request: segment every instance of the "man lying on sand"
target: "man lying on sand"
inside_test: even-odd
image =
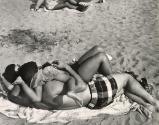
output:
[[[59,10],[65,8],[74,9],[79,11],[82,12],[86,11],[88,9],[88,5],[80,3],[80,2],[79,0],[75,1],[77,0],[37,0],[37,1],[33,8],[30,9],[35,9],[33,10],[38,11],[41,5],[42,6],[43,4],[44,8],[46,8],[48,10]]]
[[[47,81],[44,85],[39,83],[33,88],[28,86],[32,79],[35,73],[30,72],[26,74],[21,75],[19,71],[14,75],[14,79],[10,80],[6,77],[5,72],[3,75],[3,81],[5,85],[5,81],[10,82],[14,82],[18,75],[21,76],[25,83],[21,83],[18,85],[22,88],[17,91],[22,91],[23,89],[25,95],[28,100],[28,106],[32,106],[38,108],[51,110],[50,109],[56,110],[73,109],[81,107],[74,99],[69,97],[67,93],[68,93],[68,89],[67,84],[64,83],[69,74],[76,80],[76,76],[83,82],[81,83],[83,87],[81,91],[77,92],[76,94],[79,98],[83,100],[83,106],[92,109],[100,109],[110,104],[115,98],[121,94],[121,90],[124,90],[125,95],[134,101],[142,105],[148,109],[152,111],[159,111],[159,101],[153,97],[146,91],[143,88],[136,79],[135,79],[130,75],[126,73],[112,73],[111,67],[107,57],[105,54],[103,49],[97,46],[95,46],[83,55],[75,64],[71,65],[65,64],[59,61],[56,65],[56,70],[52,65],[52,72],[58,73],[53,77],[56,77],[56,80]],[[8,95],[10,100],[18,104],[24,104],[22,103],[18,94],[14,92],[15,86],[11,87],[8,87],[8,90],[11,90],[10,94]],[[19,98],[16,100],[12,99],[12,97]],[[74,89],[77,88],[75,84]]]

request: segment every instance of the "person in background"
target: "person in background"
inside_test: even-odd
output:
[[[87,10],[88,9],[88,5],[82,4],[78,1],[74,0],[37,0],[36,4],[33,6],[33,9],[36,11],[38,11],[41,6],[42,6],[48,10],[57,10],[65,8],[73,9],[83,12]]]

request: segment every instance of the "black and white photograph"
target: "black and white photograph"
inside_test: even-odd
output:
[[[0,0],[0,125],[159,125],[159,0]]]

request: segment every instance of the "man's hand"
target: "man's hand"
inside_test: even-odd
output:
[[[69,65],[68,64],[61,62],[63,61],[56,60],[52,62],[52,66],[53,66],[58,69],[67,69],[65,68]]]
[[[14,83],[12,84],[16,85],[17,84],[21,85],[25,82],[20,78],[22,77],[18,77]]]

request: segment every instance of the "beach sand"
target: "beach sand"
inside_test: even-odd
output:
[[[0,0],[0,72],[3,72],[5,67],[9,64],[13,63],[22,64],[25,62],[32,60],[36,61],[39,65],[47,61],[58,59],[69,62],[74,58],[78,58],[87,50],[96,45],[100,45],[104,48],[106,53],[110,54],[114,58],[111,62],[114,72],[119,71],[128,70],[133,71],[141,77],[146,77],[150,83],[154,83],[157,87],[159,83],[159,31],[159,27],[158,4],[158,0],[106,0],[106,2],[102,4],[93,3],[85,13],[81,13],[73,11],[63,10],[43,12],[36,12],[28,10],[33,1],[25,0]],[[101,115],[101,116],[91,120],[80,121],[76,120],[67,124],[72,125],[85,125],[89,124],[94,125],[138,125],[143,124],[148,125],[152,124],[157,125],[159,124],[159,114],[155,113],[152,120],[147,120],[137,112],[131,112],[127,115],[119,116]],[[0,115],[0,124],[9,125],[30,125],[32,124],[27,124],[25,120],[7,118],[6,116]],[[56,123],[51,123],[47,125],[52,125]],[[63,123],[57,123],[60,125]]]

